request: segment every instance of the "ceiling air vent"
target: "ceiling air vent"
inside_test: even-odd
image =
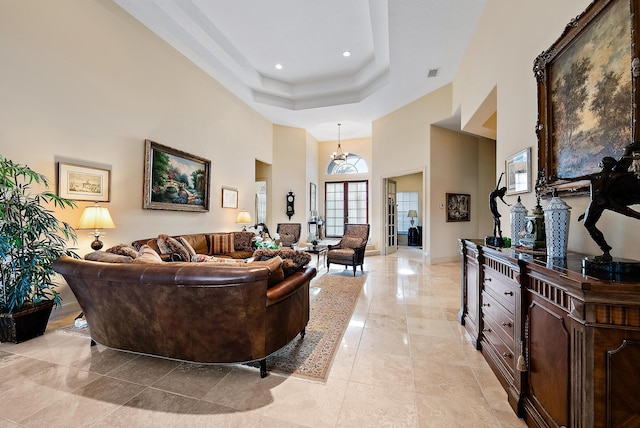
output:
[[[429,69],[428,72],[428,78],[436,77],[438,75],[439,69],[437,68],[433,68],[435,69]]]

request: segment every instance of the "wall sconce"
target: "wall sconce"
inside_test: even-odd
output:
[[[409,217],[411,218],[410,223],[411,223],[411,227],[414,227],[414,218],[418,216],[417,211],[412,209],[408,211],[407,217]]]
[[[242,231],[246,231],[247,224],[252,224],[253,222],[251,216],[249,212],[243,209],[238,214],[236,219],[236,223],[243,224]]]
[[[99,238],[105,234],[99,230],[102,229],[111,229],[115,228],[115,224],[114,224],[107,208],[99,206],[97,203],[94,205],[85,207],[81,217],[77,229],[91,229],[95,230],[91,234],[96,238],[91,244],[91,248],[96,251],[101,249],[103,245]]]

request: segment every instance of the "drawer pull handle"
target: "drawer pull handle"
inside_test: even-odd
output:
[[[511,358],[512,356],[512,354],[508,353],[503,353],[503,355],[502,353],[503,357],[507,358]]]
[[[511,291],[507,291],[509,292],[504,292],[504,295],[508,296],[512,296],[515,294]]]
[[[483,307],[490,307],[490,304],[489,303],[485,303],[484,302]]]
[[[509,322],[504,322],[506,323],[502,323],[502,326],[510,327],[513,325]]]
[[[490,328],[488,329],[483,329],[482,331],[487,333],[491,333],[491,329]]]
[[[490,277],[486,277],[488,278],[485,278],[486,283],[487,282],[491,282],[492,278]]]

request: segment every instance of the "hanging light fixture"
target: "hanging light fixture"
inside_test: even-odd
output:
[[[338,124],[338,144],[337,151],[332,153],[330,157],[331,161],[335,162],[334,163],[339,165],[345,163],[349,154],[348,152],[343,153],[341,146],[340,135],[340,128],[341,124],[339,122]]]

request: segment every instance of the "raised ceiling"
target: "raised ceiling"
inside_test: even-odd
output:
[[[372,121],[452,81],[487,0],[165,0],[112,0],[245,102],[273,123],[305,129],[319,141],[337,139],[337,123],[342,123],[341,138],[370,137]],[[352,53],[349,57],[342,56],[345,51]]]

